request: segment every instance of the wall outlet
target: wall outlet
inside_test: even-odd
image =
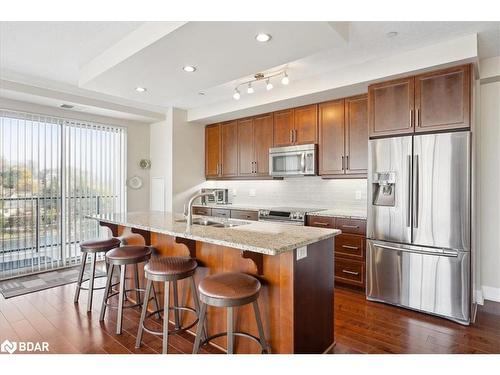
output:
[[[360,190],[356,190],[355,193],[355,198],[356,200],[360,200],[362,199],[361,196],[361,192]]]
[[[307,257],[307,246],[302,246],[304,247],[297,248],[296,251],[296,258],[297,262],[299,260]]]
[[[249,196],[251,197],[255,197],[256,195],[256,190],[254,189],[249,189]]]
[[[232,196],[235,197],[237,196],[237,189],[232,189]]]

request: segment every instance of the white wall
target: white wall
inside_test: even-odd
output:
[[[151,142],[150,157],[152,162],[151,175],[152,184],[154,179],[162,179],[164,182],[163,197],[159,197],[160,192],[152,192],[151,199],[151,210],[164,210],[174,212],[182,212],[185,201],[195,192],[199,189],[201,184],[205,181],[204,172],[204,127],[196,124],[187,123],[187,111],[171,107],[167,112],[165,121],[151,124],[150,131]]]
[[[4,98],[0,98],[0,108],[16,111],[22,111],[50,116],[61,117],[96,122],[113,125],[122,126],[127,128],[127,178],[137,175],[143,179],[143,185],[141,189],[135,190],[127,188],[127,207],[128,211],[143,211],[149,209],[149,194],[150,190],[149,181],[149,171],[141,169],[138,164],[140,159],[149,157],[149,125],[144,123],[89,114],[81,112],[70,111],[41,105],[18,101]]]
[[[487,64],[488,68],[487,77],[483,78],[481,73],[479,117],[479,123],[476,128],[477,144],[477,218],[477,245],[479,252],[480,287],[479,291],[485,299],[494,300],[500,302],[500,154],[500,61],[497,57],[496,78],[492,75],[491,64]]]

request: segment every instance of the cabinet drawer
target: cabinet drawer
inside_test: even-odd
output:
[[[336,228],[341,230],[342,233],[346,233],[357,234],[365,236],[366,234],[366,220],[341,218],[336,218]]]
[[[364,262],[357,261],[337,258],[335,260],[335,279],[338,281],[343,282],[354,285],[364,287]]]
[[[335,228],[335,218],[333,217],[317,216],[307,216],[307,226],[321,227],[326,228]]]
[[[212,208],[204,207],[193,207],[193,214],[197,215],[210,216],[212,215]]]
[[[212,211],[212,216],[217,217],[229,218],[230,216],[230,210],[228,209],[219,209],[213,208]]]
[[[257,211],[237,210],[231,210],[230,214],[231,218],[245,220],[250,220],[257,221],[258,219],[258,213]]]
[[[365,246],[365,237],[360,235],[346,234],[343,233],[335,237],[335,251],[338,256],[351,258],[363,261],[364,260]]]

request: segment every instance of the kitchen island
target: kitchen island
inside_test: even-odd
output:
[[[329,351],[334,343],[333,294],[334,270],[334,236],[341,232],[338,230],[259,222],[249,222],[238,220],[221,220],[218,225],[187,225],[183,218],[166,212],[136,212],[123,214],[94,215],[90,218],[100,221],[100,225],[108,227],[114,236],[124,236],[130,244],[144,243],[153,246],[160,255],[173,256],[190,256],[197,259],[199,266],[195,277],[197,282],[207,275],[221,272],[236,271],[252,274],[263,283],[259,301],[266,337],[273,353],[321,353]],[[257,334],[257,329],[251,305],[236,309],[235,330]],[[208,334],[225,331],[226,318],[225,309],[208,307]],[[235,353],[256,353],[260,350],[255,343],[244,338],[235,337]],[[179,287],[181,301],[192,301],[189,289],[181,280]],[[225,348],[225,337],[214,340],[214,344]],[[188,313],[183,316],[186,322],[193,320]],[[162,291],[158,284],[160,302]]]

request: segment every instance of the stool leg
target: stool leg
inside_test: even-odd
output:
[[[139,282],[139,277],[138,264],[134,264],[134,276],[136,292],[136,302],[137,304],[141,304],[140,293],[137,289],[141,288],[140,287]]]
[[[207,306],[205,303],[201,303],[201,307],[199,311],[199,319],[198,326],[196,332],[195,340],[193,348],[193,354],[198,354],[201,340],[202,332],[206,318],[206,312]],[[207,339],[208,337],[204,338]]]
[[[157,319],[161,319],[160,308],[158,301],[158,300],[154,284],[154,282],[152,282],[152,287],[154,302],[154,307],[156,312],[157,310]]]
[[[114,270],[114,266],[107,263],[108,267],[107,278],[105,290],[101,307],[100,319],[98,320],[102,321],[104,320],[106,309],[106,305],[109,293],[111,288],[113,271]]]
[[[167,354],[168,350],[168,336],[169,312],[170,284],[167,280],[164,284],[164,305],[163,328],[163,348],[162,352],[163,354]]]
[[[74,299],[74,303],[78,303],[80,291],[81,286],[83,278],[85,268],[87,256],[87,252],[83,252],[82,254],[81,265],[75,293]]]
[[[178,287],[177,280],[176,280],[174,281],[173,282],[173,293],[174,303],[174,307],[179,307],[178,298]],[[179,330],[180,324],[179,310],[174,308],[174,314],[175,328]]]
[[[200,303],[197,289],[195,283],[194,276],[191,276],[190,279],[191,291],[193,295],[193,299],[195,307],[196,312],[200,315]],[[208,338],[206,325],[207,324],[202,324],[203,329],[202,333],[203,333],[202,339],[205,340]],[[198,317],[199,321],[198,322],[199,326],[201,324],[200,317]],[[206,319],[205,322],[206,323]]]
[[[143,329],[144,322],[147,311],[149,301],[149,297],[151,292],[152,286],[152,280],[148,279],[145,293],[144,298],[138,329],[135,347],[140,348],[142,339]]]
[[[123,306],[125,295],[125,282],[126,266],[121,264],[120,269],[120,288],[119,295],[118,312],[117,319],[116,334],[121,334],[122,330],[123,307]]]
[[[228,307],[227,310],[227,353],[229,354],[233,354],[234,352],[234,332],[233,311],[233,307]]]
[[[91,264],[91,269],[89,278],[88,299],[87,308],[87,312],[91,312],[92,308],[93,292],[94,287],[95,269],[97,254],[92,252],[91,257],[92,257]]]
[[[266,341],[265,338],[263,326],[260,314],[259,306],[257,301],[253,301],[253,307],[255,315],[257,325],[259,334],[259,338],[262,349],[264,351],[267,353],[269,352],[268,346]]]

